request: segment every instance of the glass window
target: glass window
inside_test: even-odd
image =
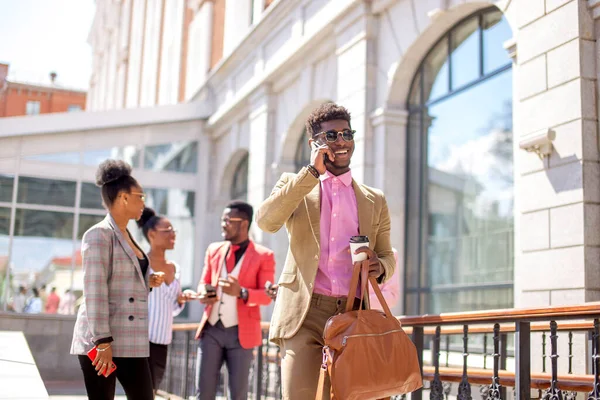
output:
[[[11,263],[15,271],[13,285],[23,284],[29,286],[41,282],[52,282],[51,286],[61,286],[54,282],[53,274],[54,261],[58,258],[72,257],[74,250],[72,236],[74,215],[70,213],[17,209],[15,223],[15,229],[11,257]],[[67,289],[70,284],[70,262],[69,270],[65,277]]]
[[[451,90],[462,87],[462,86],[479,78],[480,74],[480,37],[478,29],[479,27],[479,18],[476,16],[463,23],[451,32],[450,39],[452,45],[451,64],[451,83]]]
[[[0,235],[7,235],[9,234],[10,224],[10,215],[11,209],[6,207],[0,207]]]
[[[17,203],[30,204],[50,205],[63,206],[68,206],[72,207],[75,205],[76,183],[71,181],[53,180],[20,176],[19,181],[17,199]]]
[[[450,30],[432,49],[423,61],[414,79],[408,101],[411,110],[415,106],[432,103],[455,91],[463,89],[484,76],[510,68],[512,63],[503,45],[512,35],[511,28],[500,10],[494,8],[468,18]]]
[[[301,136],[298,142],[296,151],[295,156],[295,166],[297,172],[303,167],[310,164],[310,148],[307,141],[307,136],[306,129],[304,128]]]
[[[103,220],[105,216],[98,215],[80,214],[79,219],[78,232],[77,239],[80,240],[82,239],[84,233],[93,226]]]
[[[79,105],[69,105],[67,111],[70,112],[77,112],[82,110],[82,107]]]
[[[14,177],[6,175],[0,175],[0,202],[12,202],[13,191],[14,183]]]
[[[195,192],[176,189],[145,188],[144,190],[147,195],[146,205],[154,209],[159,214],[177,217],[194,217]]]
[[[230,194],[232,199],[247,200],[248,184],[248,153],[243,158],[238,164],[234,173],[232,186],[231,187],[231,192]]]
[[[483,28],[483,51],[484,73],[489,73],[507,65],[511,64],[511,60],[507,52],[504,48],[504,42],[508,40],[512,37],[512,32],[507,20],[503,17],[503,13],[499,11],[487,13],[483,16],[482,30]]]
[[[81,189],[80,208],[97,209],[103,209],[102,202],[101,193],[101,189],[93,183],[82,182]]]
[[[69,164],[80,164],[80,152],[66,152],[64,153],[48,154],[44,154],[28,156],[23,157],[24,159],[29,160],[48,162],[56,163]]]
[[[38,101],[28,101],[26,104],[26,115],[36,115],[40,114],[40,102]]]
[[[165,171],[178,172],[193,173],[197,172],[197,158],[198,146],[197,142],[177,142],[168,144],[154,145],[145,147],[144,164],[144,168],[156,171]]]
[[[72,239],[73,227],[73,222],[74,214],[68,213],[36,210],[22,209],[17,209],[15,223],[15,236],[40,237],[67,239]]]
[[[414,98],[416,92],[431,93],[425,105],[409,99],[412,105],[408,126],[408,151],[407,242],[405,286],[406,314],[417,314],[511,307],[514,275],[514,209],[512,106],[512,63],[499,63],[493,74],[482,76],[478,26],[481,21],[494,21],[495,26],[502,26],[504,17],[494,9],[484,11],[462,22],[439,42],[444,43],[449,37],[457,39],[451,59],[452,88],[467,85],[468,89],[456,91],[440,97],[440,79],[447,81],[447,70],[434,66],[448,63],[435,57],[439,43],[427,57],[418,72],[428,78],[415,79],[410,97]],[[495,46],[499,46],[513,35],[505,29],[503,38],[496,31]],[[438,76],[430,75],[437,68]]]
[[[85,151],[83,154],[83,165],[96,166],[98,165],[107,159],[116,159],[123,160],[130,164],[133,167],[139,167],[140,150],[133,146],[127,146],[123,147],[116,147],[108,149],[93,150]]]

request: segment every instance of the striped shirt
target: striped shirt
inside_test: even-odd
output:
[[[148,305],[149,309],[149,341],[156,344],[169,345],[172,340],[172,332],[173,318],[179,314],[183,309],[185,305],[179,305],[177,299],[181,291],[181,285],[179,281],[179,267],[175,265],[176,274],[174,279],[169,286],[164,282],[160,287],[153,288],[149,295]],[[150,274],[154,272],[150,266]]]

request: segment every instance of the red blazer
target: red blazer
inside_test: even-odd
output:
[[[260,305],[269,305],[271,298],[265,293],[265,283],[269,281],[274,282],[275,262],[273,251],[250,240],[249,244],[245,252],[238,278],[239,284],[248,290],[248,299],[246,303],[241,299],[237,300],[238,322],[238,333],[241,346],[248,349],[258,346],[262,341]],[[230,246],[230,242],[218,242],[210,244],[206,252],[204,268],[199,284],[210,284],[216,287],[218,282],[227,252]],[[198,339],[210,315],[212,306],[207,306],[195,336]]]

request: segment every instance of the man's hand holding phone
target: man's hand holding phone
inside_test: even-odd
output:
[[[311,163],[320,175],[323,175],[326,171],[326,160],[333,162],[335,158],[335,154],[329,147],[327,144],[317,142],[314,139],[311,143]]]
[[[88,356],[92,362],[92,365],[96,368],[94,369],[98,372],[98,376],[102,375],[107,378],[115,369],[116,371],[116,365],[112,361],[112,348],[109,342],[97,345],[88,352]]]
[[[209,284],[205,284],[201,289],[198,294],[198,298],[201,303],[207,305],[211,305],[217,302],[218,300],[216,289],[215,287]]]
[[[267,294],[273,301],[276,300],[278,289],[278,285],[273,283],[269,281],[267,281],[265,285],[265,290]]]

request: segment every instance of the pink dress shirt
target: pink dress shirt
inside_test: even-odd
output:
[[[320,177],[321,183],[320,240],[320,257],[318,270],[316,275],[314,293],[335,297],[347,296],[353,267],[349,244],[350,237],[359,234],[358,210],[350,171],[337,177],[328,171]]]

